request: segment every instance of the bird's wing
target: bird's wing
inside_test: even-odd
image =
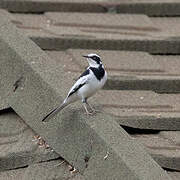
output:
[[[67,99],[67,98],[76,92],[83,86],[88,83],[88,82],[91,78],[89,69],[88,69],[84,72],[83,72],[79,78],[70,90],[67,96],[66,101]],[[67,103],[63,102],[61,105],[54,109],[44,117],[42,121],[48,121],[50,119],[61,110],[68,105]]]
[[[88,82],[91,78],[89,69],[87,69],[87,70],[83,72],[79,78],[70,90],[67,97],[68,97],[75,93],[76,92],[82,87],[86,84],[88,83]]]

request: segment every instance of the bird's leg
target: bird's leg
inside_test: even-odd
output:
[[[83,105],[85,109],[87,115],[92,115],[93,113],[88,111],[87,106],[88,102],[87,104],[87,99],[83,99],[83,101],[82,99]]]
[[[93,113],[97,112],[96,111],[86,100],[86,103],[90,108]]]
[[[87,106],[86,102],[85,104],[84,102],[83,105],[85,109],[87,115],[92,115],[93,113],[88,111]]]
[[[86,99],[86,104],[88,105],[92,112],[93,113],[97,113],[101,112],[101,111],[93,108],[87,101]]]

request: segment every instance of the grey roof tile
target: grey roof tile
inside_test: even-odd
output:
[[[62,0],[43,0],[45,1],[39,0],[36,1],[30,0],[23,1],[19,0],[15,0],[11,1],[7,0],[2,1],[0,4],[1,7],[13,12],[32,12],[41,13],[45,11],[75,11],[90,12],[88,11],[95,12],[105,12],[107,11],[105,7],[104,7],[100,4],[97,3],[97,1],[78,0],[71,0],[67,2],[66,2]]]
[[[24,168],[20,168],[22,169],[7,170],[7,171],[0,172],[0,179],[5,180],[23,180],[24,172],[25,171]]]
[[[3,97],[0,96],[0,111],[3,110],[4,110],[10,107],[8,104],[7,99]]]
[[[0,115],[0,120],[1,124],[0,129],[0,153],[1,151],[0,158],[0,171],[3,171],[9,169],[13,169],[26,166],[31,164],[37,162],[45,161],[57,158],[59,157],[59,155],[49,149],[45,149],[44,147],[40,147],[34,137],[36,134],[31,130],[33,129],[29,128],[21,118],[13,112],[8,112]]]
[[[146,15],[125,15],[103,14],[99,13],[95,14],[89,13],[85,15],[82,13],[44,13],[47,19],[46,21],[42,20],[42,23],[36,23],[43,15],[35,16],[29,15],[14,15],[14,19],[12,20],[16,25],[19,28],[42,48],[52,50],[60,50],[69,48],[96,49],[120,50],[124,50],[147,51],[153,53],[172,54],[179,53],[179,44],[178,39],[172,38],[173,35],[170,36],[169,33],[163,32],[163,29],[157,28]],[[34,25],[33,23],[34,21],[32,17],[36,19]],[[59,18],[62,14],[63,18]],[[89,24],[85,23],[89,21]],[[113,19],[117,19],[116,21]]]
[[[0,71],[3,72],[1,78],[6,83],[1,91],[9,91],[8,103],[25,122],[35,131],[44,138],[47,143],[58,153],[70,163],[76,167],[88,179],[102,179],[107,178],[118,179],[122,176],[132,180],[139,179],[171,179],[150,156],[146,152],[143,147],[131,139],[128,135],[118,124],[113,117],[104,113],[100,113],[95,116],[88,117],[82,113],[77,104],[70,106],[60,113],[51,121],[47,123],[42,123],[43,118],[49,110],[58,105],[63,98],[66,90],[72,82],[72,78],[67,76],[67,74],[62,67],[56,65],[56,62],[52,60],[37,46],[30,40],[18,31],[12,24],[8,22],[5,16],[1,16],[0,27],[0,37],[2,43],[0,46],[2,50],[0,55],[1,62]],[[88,157],[89,159],[88,164],[85,159]],[[5,59],[1,58],[6,53]]]
[[[122,51],[98,50],[77,49],[77,50],[70,49],[64,52],[63,58],[60,58],[63,52],[59,51],[46,51],[50,56],[55,59],[57,63],[62,64],[65,71],[67,71],[72,74],[73,72],[77,78],[81,72],[87,67],[87,63],[82,57],[83,54],[93,53],[91,52],[97,53],[100,55],[108,73],[108,81],[106,84],[105,88],[110,90],[114,89],[119,90],[151,90],[157,92],[161,92],[165,93],[169,92],[174,93],[180,92],[180,65],[179,56],[163,56],[151,55],[145,52]]]
[[[179,92],[179,56],[156,56],[141,52],[132,52],[108,51],[110,50],[128,50],[147,51],[151,53],[164,54],[179,54],[179,17],[166,17],[179,15],[180,4],[178,0],[154,0],[100,1],[78,0],[65,2],[60,0],[38,0],[35,2],[31,0],[22,1],[20,0],[5,0],[0,2],[0,6],[8,9],[13,12],[48,12],[43,14],[12,14],[1,10],[1,14],[9,17],[14,24],[18,27],[20,31],[33,39],[41,48],[53,50],[57,49],[61,50],[69,48],[82,48],[83,50],[74,50],[47,52],[51,56],[42,60],[30,55],[31,59],[35,58],[37,61],[26,61],[29,68],[29,63],[36,74],[43,78],[43,82],[48,82],[48,85],[44,87],[38,84],[31,84],[28,93],[37,85],[37,89],[42,87],[49,92],[49,87],[53,87],[53,99],[47,98],[51,101],[40,102],[47,104],[47,109],[44,109],[43,113],[48,111],[63,98],[75,79],[86,65],[85,61],[81,61],[80,55],[90,51],[85,48],[92,48],[91,52],[98,49],[107,49],[107,51],[98,50],[108,70],[109,76],[108,82],[105,88],[110,90],[100,92],[89,101],[94,105],[98,102],[96,108],[102,108],[107,113],[115,115],[117,122],[123,125],[136,128],[145,128],[150,130],[143,130],[130,128],[128,132],[137,131],[133,137],[145,145],[147,150],[158,163],[162,167],[168,168],[173,170],[167,172],[173,180],[179,180],[180,174],[174,170],[180,170],[179,159],[179,131],[161,131],[157,134],[142,134],[141,132],[151,132],[152,129],[169,130],[177,130],[179,127],[179,94],[156,94],[152,92],[142,91],[117,91],[117,89],[152,90],[159,92]],[[41,160],[46,154],[42,148],[37,148],[39,151],[32,154],[32,147],[36,147],[31,140],[34,133],[30,128],[23,130],[23,119],[19,125],[14,119],[21,119],[16,115],[12,115],[11,109],[6,110],[9,106],[7,100],[14,87],[13,84],[18,81],[15,78],[7,87],[7,91],[0,90],[0,118],[4,125],[0,127],[1,143],[0,149],[5,149],[0,166],[4,165],[2,170],[25,166]],[[58,167],[60,171],[57,172],[56,161],[31,165],[27,168],[8,171],[0,172],[0,178],[9,180],[22,179],[54,177],[68,177],[71,179],[82,179],[93,178],[94,169],[90,169],[95,163],[90,160],[83,176],[78,173],[72,176],[68,172],[67,167]],[[82,13],[81,17],[88,16],[88,18],[82,19],[75,14],[73,16],[69,13],[70,20],[64,13],[63,20],[60,13],[49,13],[48,11],[85,12],[110,12],[113,20],[107,20],[108,14],[97,14],[98,18],[93,21],[93,15]],[[65,91],[61,92],[62,84],[58,82],[61,78],[60,68],[67,73],[63,78],[68,77],[68,84],[63,85]],[[15,91],[23,90],[27,80],[18,76],[21,81],[20,85]],[[121,18],[116,22],[115,13],[131,13],[131,15],[121,15]],[[74,112],[78,105],[75,104],[68,110],[62,113],[68,113],[72,110]],[[37,101],[41,100],[40,96],[52,95],[47,93],[43,94],[36,95]],[[138,13],[150,16],[167,16],[165,17],[153,17],[149,18],[144,15],[137,16]],[[33,113],[39,110],[36,102]],[[28,99],[23,105],[29,106],[28,102],[33,101]],[[158,31],[147,31],[147,27],[153,29]],[[104,174],[104,170],[102,166],[99,173]],[[1,88],[6,81],[0,81]],[[17,58],[13,52],[11,58]],[[9,142],[17,139],[17,142],[9,143]],[[49,69],[42,65],[46,63]],[[4,26],[8,22],[0,23]],[[127,24],[129,28],[123,29]],[[31,114],[26,110],[27,116]],[[86,23],[91,20],[91,25]],[[77,121],[80,126],[82,121]],[[114,28],[116,24],[118,24],[118,28]],[[31,54],[37,54],[34,50]],[[24,96],[17,96],[24,99],[25,93]],[[30,113],[33,108],[30,105]],[[11,163],[14,157],[14,164]],[[102,27],[107,29],[102,31]],[[13,46],[16,51],[17,46]],[[73,137],[69,141],[74,141]],[[50,124],[53,128],[54,123]],[[127,23],[124,19],[128,19]],[[114,41],[118,38],[118,42]],[[22,74],[26,74],[25,70]],[[92,29],[92,24],[95,25]],[[83,21],[76,21],[79,19]],[[43,175],[41,171],[45,172]]]
[[[180,178],[180,172],[173,171],[169,171],[168,173],[172,179],[173,180],[179,180]]]
[[[24,1],[20,0],[15,0],[11,1],[9,0],[5,0],[0,3],[0,7],[8,9],[9,11],[16,12],[27,12],[40,13],[48,11],[79,12],[104,12],[123,13],[146,14],[150,16],[174,16],[179,15],[180,4],[178,0],[140,0],[142,1],[136,0],[125,0],[127,1],[121,0],[97,0],[69,0],[65,2],[66,1],[60,0],[35,0],[37,1],[29,0]]]
[[[67,162],[66,162],[62,160],[58,160],[54,161],[46,162],[34,164],[25,169],[24,175],[23,178],[25,180],[38,180],[43,179],[41,180],[52,179],[61,179],[78,180],[84,180],[85,178],[77,172],[73,173],[69,170],[70,168],[68,166]]]
[[[179,94],[173,95],[161,94],[157,94],[153,92],[149,91],[117,91],[115,90],[111,91],[109,90],[99,91],[95,97],[92,97],[92,102],[97,105],[101,104],[104,111],[108,113],[112,114],[117,117],[117,121],[122,125],[130,127],[142,129],[171,130],[179,130],[180,124],[179,118],[180,116],[179,106],[180,108],[179,99],[180,98]]]
[[[171,134],[170,138],[175,138],[177,133],[178,136],[180,132],[180,131],[175,132],[173,131],[169,131],[168,136],[162,136],[161,132],[157,134],[139,134],[131,135],[137,140],[145,145],[147,150],[158,164],[165,168],[171,169],[174,170],[180,170],[180,148],[179,144],[175,144],[169,137],[168,139],[169,134]]]

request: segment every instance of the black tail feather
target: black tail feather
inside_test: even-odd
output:
[[[52,112],[53,113],[58,109],[56,108],[53,110],[48,114],[44,117],[42,121],[45,121],[51,114],[52,116]]]
[[[68,105],[65,103],[62,104],[58,107],[54,109],[48,114],[44,117],[42,121],[48,121],[46,120],[50,119],[56,114],[60,111],[66,106]]]

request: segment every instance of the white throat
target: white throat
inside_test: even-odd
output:
[[[90,59],[91,58],[88,58],[88,62],[90,67],[93,67],[97,68],[101,65],[99,64],[98,64]]]

